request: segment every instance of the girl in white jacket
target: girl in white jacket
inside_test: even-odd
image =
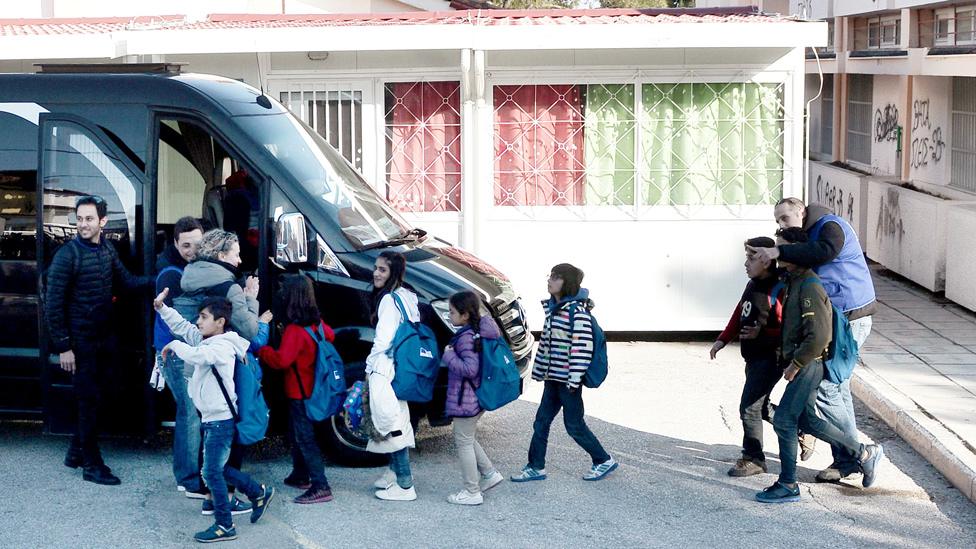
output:
[[[377,498],[390,501],[411,501],[417,498],[411,473],[409,459],[409,448],[416,446],[407,402],[397,399],[392,387],[395,372],[394,361],[386,354],[402,320],[402,315],[390,293],[396,293],[403,303],[410,321],[420,321],[417,296],[402,286],[406,269],[406,261],[402,254],[386,250],[376,260],[373,273],[374,319],[376,327],[373,347],[366,361],[366,371],[369,387],[369,402],[371,417],[377,432],[384,437],[380,440],[370,439],[367,446],[368,452],[390,454],[390,467],[374,484]]]

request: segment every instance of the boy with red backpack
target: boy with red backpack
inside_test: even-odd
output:
[[[770,393],[782,376],[783,369],[778,363],[778,352],[780,344],[784,284],[774,262],[766,261],[749,251],[749,247],[763,247],[776,245],[772,238],[766,237],[756,237],[746,241],[746,259],[744,264],[749,281],[728,324],[710,350],[710,358],[714,360],[718,352],[738,336],[741,354],[746,363],[746,377],[741,396],[739,410],[743,428],[742,456],[728,472],[728,476],[739,477],[749,476],[767,472],[763,443],[763,420],[772,422],[775,408],[770,401]]]

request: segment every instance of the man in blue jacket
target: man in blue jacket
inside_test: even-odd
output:
[[[876,298],[871,275],[853,227],[845,220],[819,205],[812,205],[808,208],[798,198],[784,198],[775,206],[774,215],[777,223],[781,228],[802,227],[807,233],[809,241],[805,243],[786,244],[772,248],[754,248],[756,253],[770,260],[776,259],[813,269],[820,278],[832,303],[847,315],[855,339],[860,350],[870,333]],[[846,432],[857,432],[849,379],[839,384],[823,379],[818,391],[817,404],[819,412],[840,430]],[[838,447],[832,447],[834,462],[816,476],[818,482],[835,482],[860,471],[856,457]]]

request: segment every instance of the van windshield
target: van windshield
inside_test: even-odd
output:
[[[245,116],[235,118],[252,138],[268,150],[301,184],[311,195],[321,200],[329,213],[333,214],[345,235],[356,248],[376,247],[387,241],[394,241],[410,236],[410,225],[379,196],[334,148],[316,132],[289,113],[275,115]]]

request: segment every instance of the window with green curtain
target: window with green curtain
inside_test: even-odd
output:
[[[784,113],[783,84],[733,83],[670,83],[642,85],[640,137],[642,145],[641,179],[643,203],[647,205],[741,205],[772,204],[781,198],[784,173]]]
[[[632,84],[603,84],[585,86],[584,147],[584,163],[586,172],[585,205],[633,206],[635,200],[636,139],[635,124],[635,90]]]

